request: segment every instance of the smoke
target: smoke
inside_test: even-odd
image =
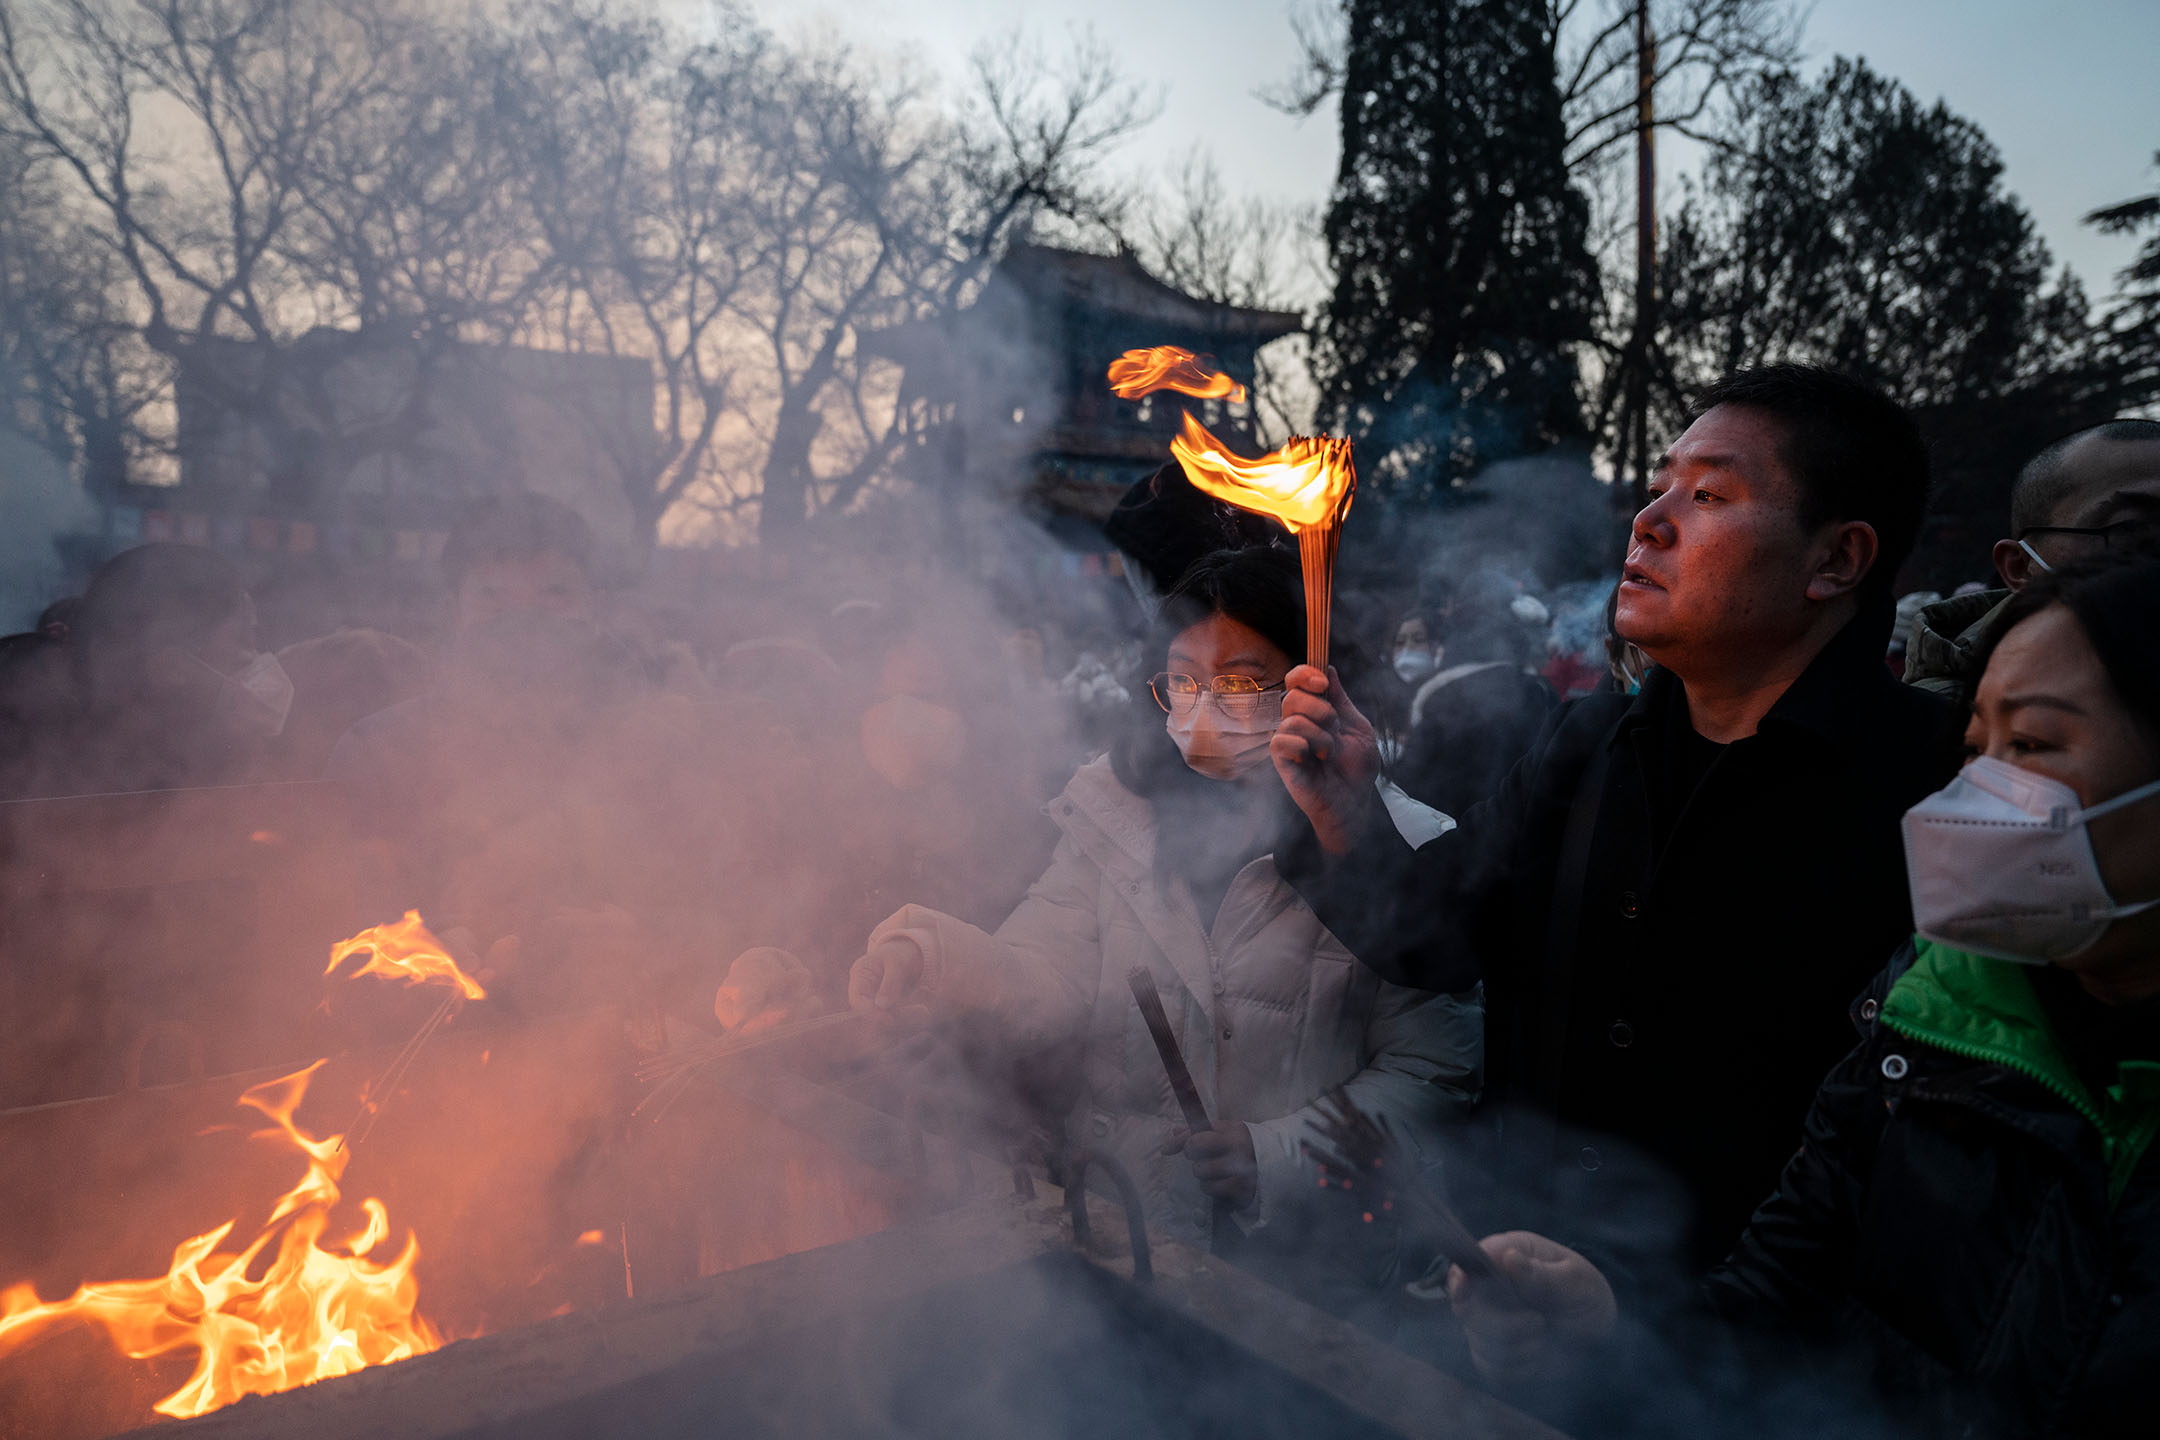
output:
[[[279,769],[280,752],[221,749],[212,785],[140,795],[91,763],[0,816],[4,892],[0,1089],[0,1285],[29,1280],[48,1298],[89,1279],[155,1274],[180,1240],[261,1208],[290,1178],[235,1125],[232,1098],[267,1069],[329,1057],[300,1120],[312,1135],[354,1134],[346,1194],[382,1198],[394,1233],[419,1237],[420,1311],[454,1337],[515,1330],[564,1309],[658,1299],[718,1273],[909,1224],[923,1208],[923,1178],[882,1140],[926,1127],[998,1161],[1059,1159],[1093,1034],[1015,1037],[975,1018],[905,1042],[868,1027],[809,1032],[780,1065],[713,1068],[673,1091],[638,1074],[724,1038],[715,998],[736,957],[755,952],[807,1015],[838,1013],[872,930],[907,905],[993,931],[1043,877],[1061,835],[1043,808],[1130,726],[1161,726],[1144,682],[1167,658],[1083,514],[1162,457],[1120,433],[1095,456],[1057,436],[1101,421],[1100,363],[1123,343],[1042,323],[1011,285],[947,269],[959,183],[1011,161],[1023,197],[1048,188],[1072,213],[1031,217],[1071,241],[1110,210],[1073,156],[999,157],[971,137],[932,181],[881,172],[864,190],[904,197],[906,227],[858,228],[821,209],[805,223],[843,235],[811,270],[848,282],[785,314],[826,316],[857,287],[881,300],[874,322],[686,343],[684,316],[752,310],[800,274],[757,274],[717,305],[694,256],[643,254],[533,323],[476,306],[480,332],[612,352],[615,322],[692,297],[654,342],[655,406],[664,415],[633,520],[667,536],[766,534],[768,544],[658,551],[566,578],[547,554],[513,553],[464,585],[512,618],[421,619],[413,596],[447,587],[410,556],[292,551],[255,594],[260,635],[302,642],[360,618],[403,633],[395,646],[353,635],[310,659],[355,723],[322,765]],[[763,1338],[720,1377],[685,1367],[648,1392],[599,1394],[552,1433],[686,1433],[718,1413],[779,1433],[1364,1435],[1371,1426],[1094,1272],[1054,1263],[847,1310],[831,1329]],[[1581,586],[1618,557],[1603,490],[1567,457],[1493,464],[1445,510],[1359,505],[1345,535],[1343,650],[1378,675],[1398,616],[1479,575],[1567,599],[1568,643],[1586,643]],[[667,197],[730,202],[689,219],[724,229],[752,214],[725,141],[822,138],[879,107],[810,65],[748,107],[750,129],[670,132],[665,157],[532,130],[511,156],[569,157],[558,201],[615,193],[579,165],[630,155],[675,166]],[[95,1436],[140,1419],[157,1387],[105,1350],[72,1339],[34,1356],[0,1352],[0,1433]],[[0,452],[0,606],[18,627],[59,594],[58,537],[95,529],[92,508],[42,456]],[[440,993],[321,974],[335,941],[416,909],[489,989],[418,1046]],[[1693,1378],[1685,1324],[1655,1311],[1635,1366],[1678,1408]],[[1650,1192],[1597,1219],[1610,1253],[1665,1255],[1672,1202]],[[1136,1107],[1167,1082],[1138,1037],[1096,1062]],[[640,105],[691,95],[719,106],[727,75],[641,72]],[[1490,1228],[1581,1226],[1500,1188],[1478,1207]],[[1458,406],[1448,423],[1466,455],[1503,449],[1511,421]],[[1304,957],[1325,993],[1369,995],[1371,980],[1337,947]],[[651,112],[599,113],[614,90],[594,83],[571,122],[637,136]],[[374,450],[350,507],[390,506],[402,472]],[[1450,1326],[1430,1310],[1398,1334],[1413,1353],[1446,1358]],[[1400,1327],[1399,1274],[1378,1263],[1352,1277]],[[177,693],[213,695],[217,667],[180,660]],[[1124,1024],[1121,975],[1077,1007]],[[502,94],[545,79],[541,46],[505,71]],[[1760,1433],[1804,1435],[1821,1414],[1791,1405]],[[912,110],[896,150],[927,154],[934,125]],[[44,741],[77,761],[87,727],[57,725]],[[973,304],[927,320],[910,307],[927,292]],[[1655,1408],[1677,1430],[1707,1429],[1709,1409]],[[1609,1375],[1551,1408],[1593,1414]],[[459,414],[456,428],[490,437],[511,417]],[[1122,134],[1117,115],[1097,120],[1080,158]],[[338,448],[294,422],[294,454]],[[893,238],[900,273],[859,264]],[[1011,135],[1050,134],[1022,109],[1006,116]],[[826,388],[790,386],[822,353]],[[1188,886],[1196,952],[1213,944]],[[1123,93],[1097,73],[1090,106]],[[800,453],[775,462],[784,421]],[[1386,1228],[1342,1225],[1382,1249]],[[736,1039],[761,1018],[727,1010]]]

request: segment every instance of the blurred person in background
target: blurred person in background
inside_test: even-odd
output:
[[[1820,1077],[1849,1046],[1845,1003],[1911,927],[1898,827],[1904,811],[1956,767],[1954,719],[1948,703],[1896,683],[1881,661],[1891,619],[1890,578],[1914,541],[1928,488],[1927,451],[1909,415],[1883,396],[1831,371],[1781,366],[1737,374],[1713,388],[1652,479],[1652,499],[1635,517],[1615,627],[1654,662],[1639,695],[1596,693],[1558,711],[1498,792],[1420,848],[1405,842],[1369,798],[1378,760],[1372,729],[1321,672],[1294,670],[1274,746],[1277,768],[1312,827],[1285,855],[1284,872],[1355,955],[1392,982],[1445,991],[1485,983],[1493,1124],[1483,1127],[1492,1190],[1458,1197],[1493,1230],[1519,1224],[1577,1227],[1599,1245],[1637,1250],[1644,1273],[1672,1261],[1701,1270],[1722,1257],[1782,1168]],[[1675,1257],[1658,1256],[1654,1221],[1669,1213],[1681,1229]]]
[[[263,770],[264,779],[296,781],[319,779],[338,741],[357,721],[423,694],[431,684],[433,665],[426,652],[407,640],[371,629],[343,629],[286,646],[277,652],[278,662],[293,679],[295,701],[283,731],[271,745]]]
[[[545,496],[521,493],[484,498],[468,507],[451,530],[440,562],[455,603],[454,634],[427,691],[356,722],[333,747],[323,775],[346,785],[371,862],[366,890],[381,919],[417,907],[440,936],[474,956],[552,919],[574,927],[602,914],[615,949],[627,948],[627,923],[611,906],[616,874],[648,845],[624,847],[646,823],[617,798],[618,764],[640,758],[621,732],[624,708],[651,693],[636,656],[597,625],[591,530],[575,511]],[[496,958],[510,964],[515,945]]]
[[[1386,663],[1374,666],[1351,692],[1356,703],[1372,720],[1381,737],[1385,760],[1391,768],[1399,763],[1409,726],[1410,702],[1418,687],[1435,672],[1440,652],[1438,614],[1419,606],[1396,612],[1387,622],[1379,652]]]
[[[294,688],[275,656],[256,649],[254,608],[243,578],[229,560],[204,547],[159,542],[122,552],[98,568],[73,613],[65,646],[74,696],[59,730],[48,726],[24,791],[33,794],[87,794],[237,783],[249,779],[286,723]],[[43,704],[58,705],[47,673]]]
[[[1531,665],[1544,654],[1543,612],[1505,573],[1485,569],[1468,575],[1454,590],[1435,648],[1445,662],[1411,689],[1400,758],[1390,773],[1409,795],[1445,813],[1457,816],[1494,793],[1543,728],[1557,698]]]
[[[2022,468],[2011,494],[2010,535],[1995,542],[1992,561],[2005,588],[1964,593],[1926,605],[1909,627],[1902,674],[1907,682],[1958,701],[1967,697],[1990,627],[2012,593],[2052,568],[2097,555],[2134,549],[2160,534],[2160,420],[2118,419],[2074,433],[2047,446]]]
[[[1854,1349],[1903,1434],[2145,1436],[2155,1431],[2150,1379],[2160,1360],[2160,1093],[2160,559],[2106,557],[2065,564],[2020,586],[1982,650],[1964,773],[1911,811],[1904,824],[1918,931],[1852,1006],[1860,1044],[1821,1083],[1799,1152],[1703,1293],[1755,1364],[1739,1393],[1772,1393],[1804,1356]],[[1584,1256],[1539,1235],[1512,1232],[1482,1242],[1512,1282],[1512,1294],[1453,1270],[1448,1285],[1478,1369],[1501,1386],[1550,1384],[1609,1344],[1623,1313],[1607,1280]],[[1702,1381],[1711,1346],[1675,1343],[1690,1378]],[[1638,1354],[1620,1342],[1604,1358]]]
[[[1886,655],[1892,674],[1904,678],[1908,646],[1915,622],[1924,611],[1940,603],[1943,598],[1939,592],[1930,590],[1915,590],[1898,597],[1895,607],[1895,617]]]
[[[1111,1153],[1139,1184],[1149,1223],[1190,1244],[1237,1244],[1238,1262],[1338,1309],[1378,1301],[1394,1258],[1387,1225],[1325,1231],[1315,1169],[1301,1150],[1317,1099],[1337,1085],[1419,1147],[1477,1088],[1481,1017],[1474,1001],[1399,988],[1363,969],[1284,884],[1271,856],[1290,806],[1267,755],[1286,672],[1305,641],[1298,561],[1283,550],[1255,549],[1204,557],[1167,596],[1152,647],[1161,670],[1113,754],[1083,767],[1048,809],[1060,832],[1054,856],[1024,900],[993,932],[922,905],[907,905],[876,928],[849,984],[855,1006],[892,1011],[925,1003],[951,1015],[989,1017],[1013,1052],[1064,1059],[1065,1128],[1071,1142]],[[1127,982],[1134,966],[1153,975],[1215,1128],[1190,1135]]]

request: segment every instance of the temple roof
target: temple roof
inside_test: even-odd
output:
[[[1064,302],[1109,315],[1129,317],[1178,331],[1253,338],[1258,344],[1301,328],[1303,318],[1293,312],[1252,309],[1201,299],[1178,290],[1149,273],[1129,249],[1107,256],[1022,243],[1011,248],[999,264],[999,273],[1032,299]]]

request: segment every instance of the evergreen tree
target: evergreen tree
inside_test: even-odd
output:
[[[1914,409],[1935,453],[1935,522],[1910,577],[1917,584],[1967,579],[2005,520],[2009,487],[2020,464],[2049,440],[2113,412],[2125,400],[2127,375],[2110,356],[2075,277],[2056,269],[2023,205],[2003,187],[2001,158],[1980,128],[1939,103],[1925,107],[1901,83],[1842,58],[1813,82],[1788,72],[1765,75],[1743,94],[1731,145],[1712,156],[1700,184],[1669,223],[1660,276],[1663,434],[1674,434],[1688,398],[1727,369],[1773,361],[1826,363],[1873,383]]]
[[[2122,366],[2132,400],[2147,404],[2160,397],[2160,190],[2094,211],[2085,222],[2109,234],[2147,234],[2131,264],[2118,274],[2121,290],[2105,319],[2111,356]],[[2160,168],[2160,153],[2154,154],[2154,165]]]
[[[1568,178],[1548,6],[1536,0],[1346,0],[1348,24],[1342,74],[1340,167],[1324,228],[1336,284],[1321,318],[1316,356],[1325,417],[1359,440],[1360,472],[1384,492],[1411,500],[1435,498],[1488,462],[1586,439],[1573,347],[1588,338],[1598,299],[1598,278],[1586,245],[1588,203]]]

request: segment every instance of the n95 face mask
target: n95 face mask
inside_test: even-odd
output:
[[[1916,930],[1924,937],[1974,954],[2038,965],[2071,957],[2095,943],[2113,920],[2151,909],[2160,899],[2118,905],[2107,889],[2086,829],[2090,821],[2160,793],[2158,780],[2086,809],[2070,786],[1991,757],[1974,758],[1947,787],[1909,809],[1902,824]]]
[[[1219,698],[1203,694],[1190,704],[1180,706],[1168,715],[1165,726],[1190,768],[1201,775],[1220,780],[1235,780],[1269,764],[1269,742],[1280,722],[1283,695],[1277,693],[1247,697],[1235,697],[1228,707]]]

